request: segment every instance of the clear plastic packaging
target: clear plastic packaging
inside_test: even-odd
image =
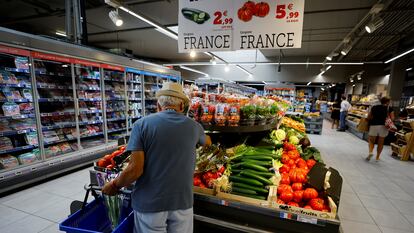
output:
[[[3,155],[1,156],[0,157],[0,169],[9,169],[14,168],[20,165],[17,158],[13,156],[9,155]]]
[[[19,105],[13,102],[7,102],[2,105],[2,109],[5,116],[13,116],[20,115],[20,110]]]

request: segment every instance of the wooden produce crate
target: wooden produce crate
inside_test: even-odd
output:
[[[218,191],[216,195],[219,198],[234,201],[250,204],[259,206],[268,207],[270,206],[269,198],[268,200],[261,200],[253,198],[237,195],[229,193],[226,193]]]
[[[193,186],[193,191],[196,193],[209,195],[214,196],[216,195],[216,191],[214,189],[206,188],[201,188],[197,186]]]

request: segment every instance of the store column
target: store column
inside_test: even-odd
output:
[[[389,80],[388,89],[388,94],[392,101],[392,106],[395,107],[399,107],[405,80],[406,76],[406,72],[407,60],[406,58],[402,58],[392,62]]]

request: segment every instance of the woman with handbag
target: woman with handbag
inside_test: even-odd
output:
[[[379,105],[373,106],[368,116],[369,124],[370,125],[369,130],[369,154],[366,160],[370,160],[373,155],[373,152],[376,140],[377,140],[377,152],[376,161],[380,161],[380,156],[382,151],[385,137],[388,135],[388,131],[393,129],[391,124],[394,119],[394,114],[393,110],[389,106],[391,100],[387,97],[382,97],[380,102],[382,103]]]

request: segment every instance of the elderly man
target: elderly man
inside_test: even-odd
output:
[[[133,127],[127,150],[132,152],[129,164],[119,177],[104,186],[103,193],[110,195],[115,195],[121,187],[125,187],[136,181],[134,190],[132,194],[132,206],[134,210],[135,220],[134,232],[144,233],[167,232],[188,233],[193,232],[193,184],[192,179],[195,166],[195,153],[196,145],[211,145],[211,139],[205,135],[202,126],[183,114],[184,107],[188,102],[188,98],[183,92],[181,85],[169,82],[164,84],[161,90],[157,91],[158,104],[158,113],[147,116],[136,122]]]

